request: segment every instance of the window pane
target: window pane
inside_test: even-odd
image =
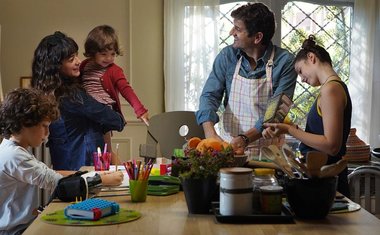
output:
[[[351,34],[353,11],[352,7],[348,6],[325,6],[297,1],[293,1],[286,4],[282,12],[281,31],[281,37],[282,41],[281,46],[296,54],[301,47],[302,43],[310,34],[314,34],[317,39],[317,43],[324,47],[329,53],[332,59],[334,68],[344,82],[348,83],[349,73]],[[297,106],[292,111],[293,117],[300,125],[305,124],[306,115],[318,93],[318,88],[313,88],[306,84],[299,81],[298,80],[293,100]]]
[[[327,6],[296,1],[290,1],[284,7],[281,13],[281,46],[293,53],[296,54],[301,47],[303,41],[311,34],[315,35],[318,43],[328,50],[332,59],[334,68],[337,72],[344,82],[348,83],[349,74],[351,35],[353,8],[350,6]],[[302,83],[298,80],[293,100],[296,105],[291,111],[294,119],[299,125],[304,125],[306,121],[306,116],[318,92],[318,88],[314,88],[305,83]],[[233,43],[233,38],[229,34],[233,24],[233,20],[230,15],[233,10],[247,3],[249,1],[240,1],[220,5],[220,18],[218,23],[219,33],[219,50]],[[187,78],[186,92],[191,98],[186,99],[187,107],[191,110],[196,110],[198,106],[198,99],[204,83],[209,75],[204,73],[202,77],[194,78]],[[189,63],[184,65],[189,68]],[[185,53],[189,55],[192,53]],[[186,59],[190,58],[186,56]]]
[[[247,1],[239,1],[241,2],[236,2],[225,4],[220,5],[220,13],[219,30],[220,28],[219,35],[220,35],[219,40],[219,50],[223,49],[225,46],[233,44],[233,38],[229,33],[233,26],[233,20],[231,16],[230,15],[232,11],[243,5],[247,3]]]

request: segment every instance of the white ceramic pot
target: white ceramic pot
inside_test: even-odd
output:
[[[224,168],[220,169],[220,215],[247,215],[252,214],[252,197],[253,193],[252,178],[252,169],[239,167],[232,168]]]

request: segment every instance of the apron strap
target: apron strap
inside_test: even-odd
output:
[[[272,86],[273,88],[272,81],[272,74],[273,66],[273,62],[275,51],[275,47],[273,46],[270,58],[267,63],[266,66],[266,71],[267,79],[269,83],[271,91],[272,94]]]
[[[234,79],[239,73],[242,61],[242,55],[238,61],[237,65],[236,65],[233,77]]]

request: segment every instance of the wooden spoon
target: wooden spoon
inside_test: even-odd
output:
[[[285,172],[289,174],[294,177],[294,175],[290,164],[287,159],[279,148],[275,145],[269,145],[268,148],[272,150],[276,157],[276,161],[281,165],[281,167],[285,169]]]
[[[344,170],[347,166],[347,160],[343,159],[341,159],[341,160],[333,164],[327,165],[321,167],[320,176],[320,178],[324,178],[337,176],[338,174]]]
[[[271,145],[267,147],[265,146],[261,147],[261,152],[263,156],[272,161],[284,172],[291,178],[293,178],[295,177],[290,166],[282,154],[278,147],[274,145]]]
[[[285,157],[288,161],[291,166],[299,173],[302,178],[304,178],[303,175],[305,175],[309,178],[311,178],[311,177],[307,168],[304,164],[298,161],[295,155],[290,148],[290,147],[288,148],[283,146],[282,150]]]
[[[294,155],[292,148],[289,145],[285,143],[285,144],[282,145],[281,149],[283,154],[289,163],[290,163],[288,159],[296,159],[295,153]]]
[[[328,155],[324,153],[317,151],[309,151],[306,156],[306,163],[309,173],[311,177],[319,177],[321,169],[322,166],[326,164],[328,159]]]

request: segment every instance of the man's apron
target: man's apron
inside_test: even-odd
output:
[[[265,111],[267,106],[268,100],[272,95],[273,91],[272,84],[272,75],[274,52],[274,47],[270,57],[266,65],[266,78],[254,79],[248,79],[239,75],[242,60],[242,56],[236,65],[232,81],[231,90],[229,96],[229,100],[224,113],[222,115],[220,129],[220,135],[225,141],[229,142],[238,135],[246,132],[254,126],[259,117],[264,117]],[[244,152],[247,154],[249,159],[258,159],[260,147],[272,144],[279,144],[279,138],[267,139],[260,138],[260,139],[249,144]]]

